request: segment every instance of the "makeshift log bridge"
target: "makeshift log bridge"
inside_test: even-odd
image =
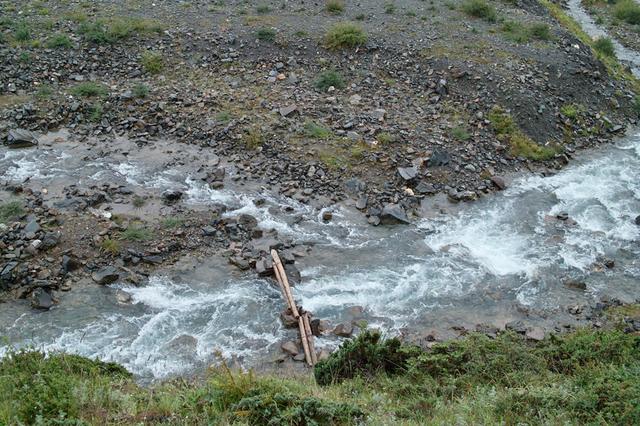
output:
[[[293,316],[298,320],[298,327],[306,361],[309,366],[314,366],[317,362],[317,355],[315,349],[310,323],[309,314],[305,312],[301,314],[296,306],[284,267],[276,250],[272,249],[271,254],[273,261],[273,267],[276,278],[286,303]]]

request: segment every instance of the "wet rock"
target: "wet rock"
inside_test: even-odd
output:
[[[300,352],[298,346],[295,342],[291,341],[287,341],[281,345],[281,349],[286,353],[292,356],[295,356]]]
[[[364,313],[364,308],[361,306],[352,306],[346,309],[346,314],[352,319],[357,319],[362,318],[362,317]]]
[[[405,210],[399,205],[390,203],[385,205],[380,215],[380,223],[384,225],[405,224],[409,224],[410,222],[407,217]]]
[[[177,350],[181,350],[188,349],[194,351],[196,350],[198,342],[197,338],[193,336],[185,334],[181,334],[183,335],[178,336],[170,341],[166,346],[170,349]]]
[[[238,217],[238,224],[243,228],[247,230],[251,230],[256,228],[258,225],[258,221],[255,217],[248,214],[240,214]]]
[[[117,290],[116,293],[115,298],[116,296],[116,301],[121,304],[127,304],[131,303],[132,299],[132,298],[131,294],[122,290]]]
[[[381,220],[379,216],[370,216],[368,219],[368,223],[371,225],[376,226],[380,225],[381,221]]]
[[[316,319],[314,319],[310,321],[310,325],[311,329],[313,335],[317,337],[321,336],[327,333],[330,329],[330,325],[328,321],[326,320]]]
[[[119,274],[117,269],[113,266],[108,266],[92,273],[92,278],[97,284],[104,285],[111,284],[119,279]]]
[[[238,256],[234,256],[229,259],[229,262],[233,265],[237,267],[241,270],[248,270],[250,267],[249,262],[243,258]]]
[[[635,223],[636,225],[640,226],[640,215],[638,215],[635,219]]]
[[[32,147],[38,145],[38,140],[34,133],[24,129],[17,129],[13,130],[10,130],[7,136],[7,141],[6,143],[9,148],[21,148]]]
[[[569,216],[567,212],[562,212],[558,214],[557,213],[556,218],[559,220],[565,221],[569,219]]]
[[[40,226],[35,218],[31,218],[27,224],[24,229],[25,234],[34,234],[40,231],[41,227]]]
[[[405,180],[405,181],[409,181],[417,177],[418,175],[418,169],[415,167],[398,167],[397,171],[401,178]]]
[[[435,149],[428,161],[428,167],[438,167],[447,165],[450,161],[450,154],[446,151],[442,149]]]
[[[368,199],[367,196],[360,196],[356,202],[356,205],[355,205],[357,209],[362,210],[366,209],[368,203]]]
[[[351,337],[353,333],[353,326],[349,323],[341,323],[336,326],[334,330],[334,334],[341,337]]]
[[[285,328],[298,328],[299,324],[298,325],[298,321],[294,316],[289,308],[287,308],[280,313],[280,318]]]
[[[513,321],[506,324],[505,325],[505,329],[508,330],[516,332],[516,333],[524,335],[526,333],[527,329],[526,325],[525,325],[522,321],[518,320],[517,321]]]
[[[170,205],[170,204],[174,204],[179,201],[182,197],[183,196],[183,192],[179,190],[175,189],[171,190],[167,190],[163,192],[162,197],[164,203]]]
[[[289,281],[289,282],[292,286],[295,285],[299,284],[301,281],[301,274],[300,272],[295,265],[291,264],[285,264],[284,266],[285,272]]]
[[[498,189],[503,190],[507,188],[507,186],[506,182],[504,178],[500,176],[495,175],[490,178],[491,181]]]
[[[573,279],[568,279],[563,282],[563,283],[565,287],[573,289],[585,291],[587,287],[585,282]]]
[[[38,288],[33,291],[31,299],[31,306],[36,309],[48,310],[52,307],[54,303],[51,294],[46,290],[42,288]]]
[[[332,220],[333,216],[332,212],[330,211],[324,211],[322,214],[322,220],[326,222]]]
[[[255,266],[256,273],[260,276],[272,276],[274,272],[272,260],[269,258],[262,258],[257,260]]]

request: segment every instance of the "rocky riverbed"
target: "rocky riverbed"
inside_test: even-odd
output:
[[[498,18],[477,17],[462,7],[406,0],[390,8],[374,2],[349,3],[340,11],[328,11],[324,2],[300,6],[294,3],[180,2],[1,2],[0,87],[0,131],[6,142],[0,150],[0,283],[4,304],[0,323],[14,344],[28,343],[116,359],[140,374],[155,377],[192,370],[211,360],[214,351],[249,362],[278,358],[281,344],[296,337],[280,321],[281,302],[271,277],[270,248],[279,249],[302,304],[315,315],[319,347],[328,350],[367,323],[425,344],[479,328],[488,332],[508,326],[533,338],[597,319],[602,306],[636,299],[638,194],[636,186],[638,103],[632,77],[615,78],[587,45],[552,18],[540,2],[490,3]],[[324,33],[332,24],[350,20],[368,36],[357,46],[329,50]],[[628,129],[625,142],[607,146]],[[512,22],[529,30],[516,35]]]

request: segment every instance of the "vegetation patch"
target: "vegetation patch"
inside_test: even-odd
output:
[[[163,28],[158,22],[151,20],[136,18],[114,18],[109,20],[99,20],[92,22],[84,21],[80,23],[79,31],[88,42],[99,44],[104,44],[113,43],[127,39],[134,36],[139,36],[152,34],[161,32]]]
[[[320,139],[328,139],[332,137],[333,133],[331,130],[312,121],[307,121],[304,126],[304,131],[305,135],[311,138]]]
[[[632,25],[640,25],[640,4],[639,4],[633,0],[618,0],[615,5],[613,9],[613,13],[616,18],[626,22]]]
[[[330,87],[333,87],[337,89],[341,89],[345,87],[345,83],[343,78],[340,73],[334,70],[328,70],[319,74],[317,78],[314,83],[315,88],[320,90],[325,91]]]
[[[144,70],[150,74],[159,74],[163,70],[164,66],[163,57],[159,52],[149,51],[145,51],[142,55],[141,60],[141,64]]]
[[[345,8],[344,1],[340,0],[327,0],[326,6],[325,8],[329,13],[337,15],[342,14]]]
[[[512,155],[538,161],[550,159],[560,152],[559,147],[541,146],[537,144],[520,130],[510,115],[503,108],[496,107],[489,113],[488,117],[491,122],[492,127],[499,140],[509,143]]]
[[[593,46],[596,51],[607,57],[612,58],[616,58],[615,48],[613,43],[611,39],[606,37],[599,37],[594,41]]]
[[[274,42],[276,39],[276,33],[275,29],[266,27],[262,28],[261,28],[256,31],[256,38],[259,40],[269,42]]]
[[[71,93],[77,96],[90,98],[93,97],[106,97],[108,94],[108,90],[106,86],[102,84],[94,82],[85,82],[79,84],[75,86],[71,89]]]
[[[50,48],[61,49],[69,49],[73,47],[73,45],[69,37],[64,34],[56,34],[49,38],[46,43],[46,47]]]
[[[148,96],[149,90],[148,86],[142,83],[141,83],[134,85],[132,89],[132,94],[137,98],[145,98]]]
[[[6,223],[13,219],[17,218],[25,214],[25,211],[23,205],[20,201],[15,200],[0,205],[0,223]]]
[[[497,14],[495,8],[491,4],[484,0],[466,0],[462,5],[463,12],[472,17],[484,19],[488,22],[492,23],[496,22],[497,18]]]
[[[145,241],[149,240],[153,238],[153,234],[150,230],[145,228],[138,225],[133,225],[126,228],[121,234],[121,238],[128,241],[137,242]]]
[[[368,38],[366,33],[359,25],[352,22],[339,22],[330,27],[325,36],[325,43],[328,48],[332,49],[351,48],[360,46],[366,43]]]

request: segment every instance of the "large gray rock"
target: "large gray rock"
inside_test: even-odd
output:
[[[13,130],[10,130],[7,137],[7,143],[6,143],[9,148],[21,148],[37,146],[38,144],[38,140],[34,133],[24,129],[17,129]]]
[[[403,179],[406,181],[410,181],[418,176],[418,170],[417,168],[412,166],[413,167],[398,167],[397,169],[398,173],[401,177]]]
[[[409,224],[410,222],[407,217],[405,210],[401,206],[397,204],[390,204],[385,205],[380,216],[380,223],[384,225],[403,224]]]
[[[450,161],[450,154],[446,151],[442,149],[435,149],[428,161],[428,166],[433,167],[446,166]]]
[[[113,266],[108,266],[92,273],[92,279],[97,283],[101,285],[105,285],[110,284],[118,280],[119,276],[118,270]]]
[[[31,299],[31,306],[36,309],[48,310],[52,307],[54,303],[51,294],[46,290],[42,288],[38,288],[33,291]]]

